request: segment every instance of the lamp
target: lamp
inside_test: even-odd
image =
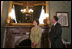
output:
[[[47,13],[46,12],[45,17],[49,17],[49,14]]]
[[[49,16],[49,14],[47,13],[45,14],[46,18],[46,24],[49,25],[50,25]]]
[[[31,9],[28,10],[28,1],[27,4],[26,9],[21,9],[21,12],[24,13],[32,13],[34,11]]]

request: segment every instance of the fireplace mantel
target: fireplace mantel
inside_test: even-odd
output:
[[[17,26],[19,25],[15,26],[11,25],[13,26],[3,26],[6,28],[11,28],[18,27],[16,28],[20,27],[24,28],[23,27],[29,28],[34,27],[33,25],[22,25],[24,26],[21,25]],[[48,26],[43,26],[45,25],[39,27],[46,29],[51,28]]]
[[[35,26],[32,25],[26,25],[22,26],[3,26],[5,27],[5,31],[4,35],[5,33],[3,46],[5,48],[15,48],[15,45],[18,45],[21,41],[26,39],[30,39],[30,35],[29,37],[31,30],[31,28]],[[48,40],[48,36],[49,28],[51,27],[47,26],[40,26],[42,29],[42,34],[41,47],[44,48],[48,48],[49,47]],[[26,32],[29,32],[29,35],[26,35]]]

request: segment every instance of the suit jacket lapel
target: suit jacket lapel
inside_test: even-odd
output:
[[[56,25],[52,27],[52,32],[53,32],[58,24],[58,22]]]
[[[53,26],[51,32],[54,30],[55,26]]]

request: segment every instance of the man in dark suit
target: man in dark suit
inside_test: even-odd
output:
[[[51,48],[63,48],[63,45],[61,37],[62,33],[62,29],[61,25],[56,21],[58,21],[58,17],[57,16],[53,16],[51,20],[54,25],[53,26],[52,24],[51,31],[49,34],[49,38],[48,39],[50,43],[51,41]]]

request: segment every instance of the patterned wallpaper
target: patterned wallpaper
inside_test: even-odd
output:
[[[62,38],[65,39],[69,40],[71,43],[71,1],[49,1],[49,6],[50,18],[50,23],[51,21],[52,16],[55,16],[56,14],[56,12],[68,12],[69,18],[69,27],[62,27],[63,32],[62,33]],[[52,23],[51,24],[52,26]]]

